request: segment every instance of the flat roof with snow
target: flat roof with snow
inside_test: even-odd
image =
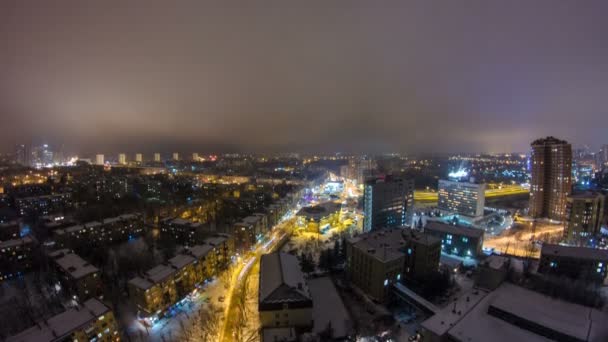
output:
[[[541,256],[553,256],[574,258],[594,260],[604,260],[608,261],[608,250],[604,250],[595,248],[580,247],[570,246],[565,246],[554,244],[543,244],[541,251]]]

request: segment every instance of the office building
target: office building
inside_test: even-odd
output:
[[[566,202],[566,210],[564,230],[564,236],[567,240],[574,241],[584,239],[598,235],[604,218],[605,202],[605,196],[599,193],[589,192],[579,193],[568,196]]]
[[[143,155],[140,153],[136,153],[135,156],[135,162],[138,163],[142,163],[143,161]]]
[[[160,153],[154,153],[154,162],[158,162],[157,163],[161,162],[161,158]]]
[[[424,232],[430,235],[437,237],[441,240],[441,246],[442,252],[462,257],[466,257],[477,258],[481,253],[483,242],[484,230],[480,229],[455,225],[434,221],[429,221],[425,227]]]
[[[413,213],[413,201],[414,185],[412,180],[407,180],[391,176],[387,176],[384,178],[377,178],[369,179],[365,182],[364,189],[364,231],[367,232],[380,227],[384,228],[405,226],[411,224]]]
[[[582,279],[600,282],[604,282],[608,274],[608,250],[592,248],[567,246],[548,244],[543,244],[541,251],[541,256],[538,271],[540,273],[561,276],[566,276],[575,279]]]
[[[448,212],[473,217],[478,217],[483,216],[485,203],[485,184],[478,184],[471,182],[465,182],[446,180],[439,180],[438,191],[438,208]]]
[[[195,161],[200,161],[200,158],[198,153],[192,153],[192,160]]]
[[[406,277],[413,279],[426,275],[438,269],[440,256],[440,240],[435,237],[408,229],[393,228],[379,229],[351,238],[347,241],[347,263],[346,267],[348,276],[355,285],[375,299],[381,302],[387,301],[391,286]]]
[[[7,342],[49,342],[72,341],[94,341],[101,342],[120,341],[120,335],[118,331],[118,325],[111,310],[99,300],[95,299],[90,299],[81,304],[69,309],[62,313],[36,323],[36,325],[18,334],[11,336],[6,339]]]
[[[535,218],[548,218],[554,220],[561,221],[564,219],[566,208],[566,198],[571,193],[572,183],[572,148],[570,144],[565,141],[552,137],[536,140],[531,144],[532,148],[530,160],[531,173],[530,196],[529,215]]]
[[[118,156],[118,164],[122,165],[126,165],[127,163],[126,154],[124,153],[120,153]]]
[[[173,162],[174,161],[179,161],[179,153],[175,152],[172,155]]]
[[[603,342],[608,334],[608,314],[599,310],[563,301],[505,282],[492,292],[474,288],[468,291],[421,323],[422,341],[439,342],[511,342],[515,341],[536,342],[558,341]]]
[[[92,297],[96,297],[102,295],[102,287],[100,273],[99,269],[89,263],[68,249],[62,249],[50,253],[49,256],[53,259],[62,284],[67,289],[80,300],[84,300]]]
[[[105,161],[104,156],[103,154],[97,154],[96,157],[96,165],[104,165]]]
[[[275,252],[270,254],[262,255],[260,263],[259,296],[258,308],[261,328],[285,328],[289,327],[309,329],[313,326],[313,318],[312,314],[313,306],[312,297],[300,268],[297,257],[291,254]]]

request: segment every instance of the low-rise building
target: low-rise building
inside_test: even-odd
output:
[[[47,215],[61,211],[72,207],[72,194],[69,192],[63,192],[54,194],[37,196],[21,197],[15,198],[15,206],[21,216],[30,215],[35,215],[40,216]]]
[[[84,300],[92,297],[96,297],[102,294],[102,284],[99,269],[89,263],[68,249],[62,249],[50,253],[49,256],[53,259],[61,281],[64,287],[68,289],[75,296],[80,300]]]
[[[329,201],[331,202],[325,202],[314,206],[302,208],[296,215],[296,223],[298,228],[309,232],[318,233],[322,233],[332,226],[336,226],[340,223],[341,207],[340,203]]]
[[[290,254],[282,253],[272,253],[261,256],[258,309],[262,328],[286,328],[293,327],[299,329],[310,329],[313,325],[313,305],[312,298],[296,257]]]
[[[216,236],[206,239],[204,244],[192,246],[182,253],[170,259],[164,264],[155,267],[141,275],[131,279],[128,283],[129,292],[131,300],[140,310],[149,315],[158,314],[176,303],[194,290],[198,284],[218,274],[227,267],[234,252],[234,246],[230,237],[224,234],[217,234]]]
[[[32,255],[34,246],[36,241],[30,236],[28,235],[24,237],[0,242],[0,281],[7,280],[20,275],[29,270],[32,266]]]
[[[43,321],[39,322],[34,326],[18,334],[11,336],[6,339],[7,342],[49,342],[72,341],[97,341],[101,342],[120,341],[120,335],[118,331],[118,326],[113,313],[109,308],[97,299],[89,299],[80,305]]]
[[[15,220],[4,222],[4,223],[0,222],[0,242],[4,241],[17,239],[21,237],[21,227],[19,221]]]
[[[165,265],[159,265],[144,273],[144,275],[133,278],[128,282],[129,294],[131,300],[135,303],[139,310],[149,314],[159,313],[177,302],[178,298],[174,280],[176,269],[171,266]]]
[[[477,258],[481,253],[483,243],[484,231],[485,230],[473,228],[455,225],[434,221],[429,221],[425,227],[423,232],[437,237],[441,239],[441,244],[442,252],[463,257]]]
[[[60,229],[54,230],[54,235],[57,243],[62,247],[75,247],[83,243],[98,245],[108,245],[123,242],[134,239],[142,235],[145,231],[142,216],[139,214],[126,214],[117,217],[105,219],[101,221],[95,221]]]
[[[437,238],[420,233],[407,228],[386,228],[372,231],[347,240],[347,274],[353,283],[376,300],[383,302],[388,300],[392,285],[400,281],[406,276],[412,279],[429,273],[438,269],[440,254],[440,242]]]
[[[551,244],[543,244],[541,251],[541,256],[538,271],[539,273],[570,277],[574,279],[584,279],[599,282],[603,282],[608,275],[608,250],[597,249],[593,248],[564,246]]]

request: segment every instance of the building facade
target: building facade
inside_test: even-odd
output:
[[[566,204],[566,210],[564,232],[564,236],[567,240],[574,241],[584,239],[598,235],[604,218],[605,202],[605,196],[599,193],[586,192],[586,193],[574,194],[567,197]]]
[[[412,180],[407,180],[390,176],[387,177],[370,179],[365,182],[364,189],[364,231],[368,232],[376,228],[381,228],[398,227],[407,225],[411,225],[411,220],[413,213],[413,201],[414,185]]]
[[[472,217],[479,217],[483,215],[485,203],[485,184],[478,184],[474,183],[445,180],[439,180],[438,187],[438,208],[450,212]]]
[[[481,254],[484,234],[484,230],[474,228],[459,226],[433,221],[429,221],[425,227],[424,232],[437,237],[441,240],[441,248],[442,252],[462,257],[467,257],[476,258]]]
[[[538,271],[540,273],[561,276],[566,276],[575,279],[583,279],[598,282],[604,282],[608,274],[608,250],[596,249],[597,248],[576,247],[547,244],[543,244],[541,251],[541,256]]]
[[[302,329],[310,329],[313,325],[313,304],[312,297],[300,268],[297,256],[285,253],[273,253],[262,255],[260,263],[259,296],[258,309],[261,328],[281,328],[292,327]]]
[[[102,295],[102,286],[100,272],[97,268],[86,261],[68,249],[62,249],[50,253],[49,255],[53,260],[62,284],[67,289],[80,300],[84,300]]]
[[[363,291],[380,302],[388,301],[392,285],[407,277],[413,279],[430,273],[438,269],[440,254],[440,240],[434,237],[408,229],[394,228],[385,228],[362,234],[347,241],[347,274],[350,280]]]
[[[571,193],[572,183],[572,146],[564,140],[560,140],[553,137],[547,137],[547,138],[535,140],[532,144],[532,148],[530,160],[531,175],[529,215],[535,218],[548,218],[553,220],[562,221],[564,218],[566,210],[566,198]]]

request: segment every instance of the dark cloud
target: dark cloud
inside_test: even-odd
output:
[[[36,139],[54,140],[85,151],[159,149],[161,145],[187,149],[362,151],[448,152],[457,151],[523,151],[534,137],[553,134],[580,144],[607,144],[606,129],[608,82],[608,21],[604,20],[608,5],[605,1],[429,1],[386,2],[320,1],[293,2],[169,1],[39,1],[7,0],[0,6],[0,113],[2,120],[1,145]]]

